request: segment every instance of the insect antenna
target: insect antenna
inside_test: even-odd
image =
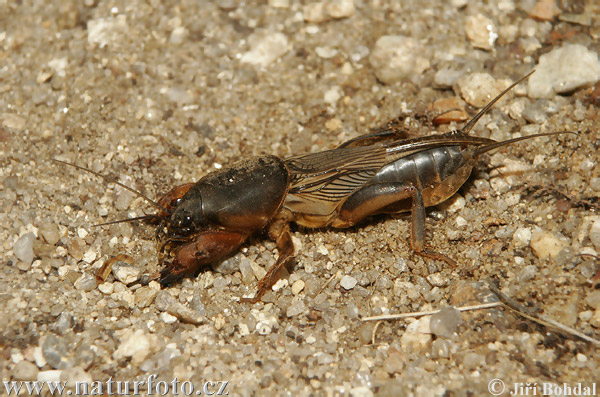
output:
[[[540,133],[531,135],[514,138],[498,142],[496,142],[477,148],[474,153],[476,157],[491,150],[495,149],[499,147],[511,144],[517,142],[543,136],[548,136],[564,134],[571,134],[578,135],[574,132],[570,131],[561,131],[557,132]]]
[[[482,116],[486,114],[494,104],[517,85],[526,79],[536,71],[534,70],[529,73],[518,80],[512,84],[498,95],[491,101],[475,116],[460,130],[463,134],[468,135],[471,130],[476,124]]]
[[[129,191],[139,197],[145,200],[152,205],[158,209],[164,211],[168,213],[167,209],[145,195],[138,191],[120,182],[113,177],[99,173],[90,169],[71,163],[56,159],[52,159],[53,161],[90,173],[99,177],[103,179],[109,183],[113,183]],[[140,219],[148,219],[153,215],[148,215],[141,217],[137,218],[133,218],[120,221],[110,222],[112,223],[127,222]]]
[[[143,220],[153,220],[157,219],[166,220],[167,222],[171,221],[169,219],[155,214],[148,214],[148,215],[118,220],[102,223],[91,225],[93,227],[97,227],[111,225],[113,224],[126,223]]]

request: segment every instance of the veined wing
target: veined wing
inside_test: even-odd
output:
[[[332,213],[340,202],[370,180],[386,163],[386,150],[382,145],[358,146],[360,147],[341,148],[310,154],[289,157],[285,161],[290,173],[291,183],[286,205],[294,211],[318,215],[324,215]]]

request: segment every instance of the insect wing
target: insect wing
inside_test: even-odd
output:
[[[341,201],[366,183],[386,164],[386,149],[380,145],[367,146],[335,149],[317,153],[290,157],[285,162],[290,172],[291,180],[287,203],[295,209],[305,213],[323,215],[332,213]]]

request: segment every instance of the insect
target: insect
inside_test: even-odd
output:
[[[159,209],[157,214],[139,217],[157,224],[156,234],[159,262],[165,266],[160,274],[160,283],[166,286],[186,276],[194,276],[204,267],[232,255],[254,232],[266,229],[278,247],[279,256],[258,285],[256,297],[244,301],[257,302],[274,283],[278,272],[295,254],[290,231],[290,223],[312,228],[348,228],[375,214],[410,212],[412,221],[410,244],[413,252],[424,257],[455,264],[449,257],[429,249],[425,243],[425,209],[447,200],[465,183],[480,155],[496,148],[524,140],[563,132],[544,133],[500,141],[468,135],[480,118],[504,95],[520,82],[529,77],[530,73],[499,94],[461,129],[447,133],[410,139],[404,139],[396,128],[387,128],[349,140],[335,149],[284,158],[268,155],[242,160],[226,168],[210,173],[196,182],[177,186],[156,202],[128,187],[105,176],[79,166],[75,166],[112,181],[142,197]]]

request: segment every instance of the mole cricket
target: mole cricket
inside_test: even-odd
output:
[[[415,254],[455,265],[454,261],[445,255],[429,249],[425,244],[425,209],[443,202],[453,196],[469,177],[479,155],[502,146],[537,137],[568,133],[564,131],[537,134],[500,141],[468,135],[479,120],[497,101],[518,84],[530,76],[532,72],[511,85],[492,100],[461,129],[442,134],[406,139],[395,128],[387,128],[352,139],[331,150],[282,158],[271,155],[258,156],[236,162],[230,166],[208,174],[196,182],[176,186],[156,202],[141,193],[107,176],[74,164],[56,161],[91,173],[131,191],[157,208],[157,213],[110,223],[144,220],[157,225],[156,233],[159,263],[164,266],[158,279],[164,287],[186,276],[195,276],[203,267],[222,260],[231,255],[255,232],[266,229],[270,238],[276,242],[280,254],[258,285],[254,298],[241,298],[246,302],[257,302],[276,281],[278,271],[295,255],[290,230],[290,222],[310,228],[348,228],[375,214],[411,212],[411,249]]]

